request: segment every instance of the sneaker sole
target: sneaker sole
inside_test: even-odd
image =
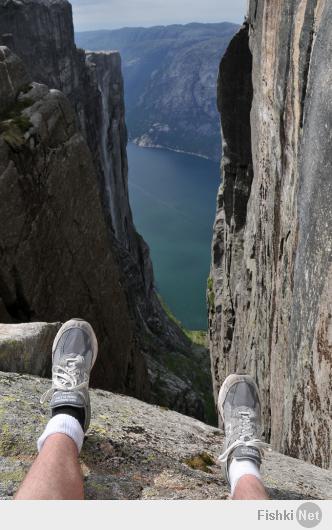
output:
[[[257,391],[257,395],[259,395],[258,387],[252,377],[248,375],[244,374],[230,374],[225,380],[220,390],[218,398],[218,410],[223,422],[224,421],[223,412],[223,406],[227,395],[230,389],[234,384],[242,382],[247,382],[253,385]]]
[[[53,342],[52,351],[52,362],[53,360],[55,351],[59,340],[63,333],[67,330],[73,328],[78,328],[82,329],[88,333],[92,340],[92,344],[93,356],[92,363],[90,371],[91,371],[95,363],[98,353],[98,342],[96,336],[92,327],[89,323],[82,319],[76,318],[78,319],[72,319],[63,324],[57,333]]]

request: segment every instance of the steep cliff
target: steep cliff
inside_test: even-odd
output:
[[[44,314],[43,320],[60,320],[79,313],[89,320],[96,329],[101,348],[101,356],[94,375],[94,384],[108,388],[117,387],[123,392],[127,391],[146,397],[149,392],[146,364],[141,353],[135,346],[135,326],[122,283],[122,272],[108,232],[99,198],[97,178],[90,152],[84,139],[77,129],[75,115],[66,97],[60,92],[40,84],[29,82],[27,73],[20,84],[12,84],[17,95],[1,116],[0,125],[0,183],[1,211],[0,234],[1,262],[0,276],[1,297],[7,313],[13,321],[32,321]],[[20,73],[23,65],[8,48],[0,47],[0,86],[3,78],[15,79],[8,66],[18,64]]]
[[[108,205],[114,231],[117,238],[124,243],[126,248],[130,249],[130,242],[135,238],[133,222],[128,197],[128,187],[127,183],[128,173],[126,152],[127,132],[126,128],[123,89],[123,84],[121,68],[121,58],[118,52],[103,52],[99,53],[90,53],[86,55],[88,65],[95,70],[98,88],[101,95],[102,107],[102,125],[100,133],[100,141],[102,153],[102,162],[105,179],[104,191],[105,197],[105,204]],[[128,233],[129,229],[132,233]]]
[[[25,0],[18,2],[14,0],[0,0],[0,38],[4,45],[8,45],[24,62],[33,80],[61,90],[68,98],[75,110],[79,127],[88,142],[99,180],[104,211],[110,228],[115,234],[121,246],[128,251],[128,260],[133,259],[137,267],[138,283],[143,281],[151,286],[153,279],[152,266],[144,268],[137,258],[140,252],[144,253],[145,249],[140,248],[141,239],[137,234],[134,227],[130,209],[127,184],[128,174],[126,150],[127,136],[124,115],[123,86],[120,57],[116,54],[100,53],[86,58],[85,52],[75,47],[71,4],[66,0]]]
[[[209,283],[210,317],[210,341],[215,393],[226,375],[233,371],[245,371],[254,375],[262,392],[265,433],[276,449],[325,467],[331,466],[331,398],[332,382],[331,371],[332,343],[331,296],[332,292],[331,245],[332,212],[331,207],[332,186],[331,175],[332,155],[330,141],[332,122],[331,104],[332,90],[332,74],[331,63],[332,41],[331,24],[332,4],[323,0],[294,0],[290,2],[251,0],[247,24],[233,40],[221,64],[219,85],[220,107],[225,146],[223,166],[223,184],[219,195],[212,253],[211,277]],[[235,92],[232,98],[227,87],[232,84]],[[243,83],[243,67],[247,73]]]
[[[86,58],[85,53],[75,48],[71,6],[66,0],[0,0],[0,38],[26,63],[28,72],[23,80],[19,78],[24,65],[7,49],[2,49],[2,64],[1,93],[11,94],[12,99],[5,98],[1,113],[1,194],[6,207],[1,211],[0,317],[3,322],[46,321],[62,321],[74,315],[80,315],[90,320],[96,328],[102,352],[97,368],[94,383],[105,388],[130,393],[202,418],[204,414],[204,401],[209,392],[209,379],[200,377],[202,363],[205,374],[209,358],[195,355],[196,349],[163,309],[155,291],[152,266],[147,245],[135,230],[129,204],[127,184],[126,130],[124,118],[123,85],[119,56],[115,54],[94,54]],[[192,361],[197,378],[194,382],[189,375]],[[71,110],[68,100],[53,88],[59,89],[67,96],[75,111]],[[43,85],[30,84],[31,79]]]
[[[83,474],[86,499],[140,499],[144,500],[165,499],[225,500],[229,498],[228,487],[216,462],[223,444],[223,435],[221,431],[198,421],[161,407],[152,406],[132,398],[94,389],[91,393],[92,419],[80,457],[80,461]],[[50,381],[29,376],[0,372],[0,499],[9,499],[13,497],[36,455],[36,439],[42,431],[49,417],[49,411],[40,405],[39,396],[49,388]],[[265,460],[262,469],[265,482],[272,499],[332,499],[332,473],[301,461],[272,452]]]

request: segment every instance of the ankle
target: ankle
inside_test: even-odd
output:
[[[66,405],[58,407],[52,409],[52,418],[59,414],[65,414],[71,416],[76,419],[80,424],[82,428],[83,432],[84,430],[85,418],[85,413],[84,408],[78,407],[73,407],[69,405]]]
[[[40,453],[47,438],[55,434],[64,434],[70,437],[75,443],[77,447],[79,453],[80,453],[84,440],[84,433],[81,425],[78,420],[71,415],[67,414],[57,414],[51,419],[50,419],[44,431],[38,440],[37,443],[38,452]]]
[[[251,474],[247,474],[249,475],[244,475],[238,480],[233,493],[232,494],[232,500],[268,500],[269,497],[262,481],[262,480]]]
[[[253,477],[257,480],[261,481],[261,477],[259,464],[255,460],[247,459],[243,459],[239,460],[233,457],[229,466],[228,473],[231,489],[231,495],[233,496],[238,483],[244,476],[248,476]]]

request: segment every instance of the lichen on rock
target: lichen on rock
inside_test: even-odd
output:
[[[86,437],[80,459],[83,473],[86,499],[229,499],[229,490],[216,461],[222,451],[223,432],[194,419],[160,407],[147,404],[136,399],[99,390],[91,390],[92,414],[91,425]],[[49,407],[40,405],[39,398],[51,384],[49,380],[9,373],[0,373],[0,499],[10,499],[14,495],[23,477],[36,456],[36,439],[41,434],[49,416]],[[276,453],[266,456],[263,466],[263,475],[272,499],[317,499],[332,498],[332,473],[308,464]]]

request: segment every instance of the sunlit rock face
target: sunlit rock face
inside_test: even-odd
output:
[[[223,183],[219,194],[212,252],[211,280],[209,284],[210,316],[210,339],[215,395],[226,375],[234,371],[251,373],[256,379],[261,390],[265,433],[276,449],[325,467],[331,466],[331,365],[332,339],[331,300],[332,296],[331,243],[332,214],[331,205],[332,182],[331,177],[332,153],[330,144],[332,81],[331,55],[332,47],[331,19],[332,7],[329,2],[308,0],[291,2],[252,0],[246,25],[234,39],[221,63],[219,90],[221,116],[224,140]],[[234,86],[233,98],[228,88]],[[248,75],[244,81],[244,68]]]

